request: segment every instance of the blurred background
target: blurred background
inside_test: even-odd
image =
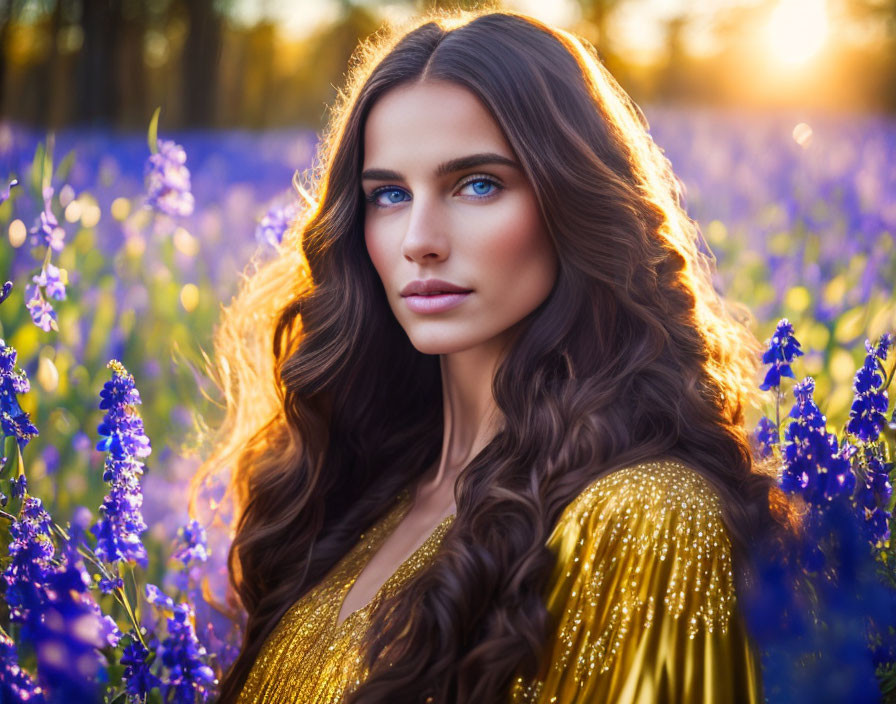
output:
[[[4,117],[23,124],[56,128],[74,125],[140,130],[156,105],[163,105],[167,127],[264,129],[301,126],[318,129],[357,41],[375,31],[385,19],[399,19],[431,6],[433,2],[356,0],[3,0],[0,5],[0,103]],[[608,67],[637,102],[711,105],[744,108],[793,107],[842,111],[892,111],[896,106],[896,4],[890,0],[720,0],[696,3],[683,0],[510,0],[499,6],[531,14],[586,36],[594,43]],[[477,7],[475,0],[460,5]]]
[[[201,374],[221,307],[231,300],[252,257],[270,255],[278,223],[297,204],[291,178],[310,167],[321,128],[356,44],[390,20],[400,20],[424,9],[423,3],[328,0],[0,0],[0,192],[14,178],[21,182],[0,205],[0,270],[16,287],[0,309],[0,333],[33,383],[20,402],[41,432],[25,449],[29,486],[60,522],[81,504],[96,512],[106,490],[97,442],[99,391],[110,375],[107,360],[118,358],[135,377],[153,453],[146,461],[144,512],[153,578],[161,579],[174,533],[187,519],[186,487],[199,461],[203,425],[220,419],[220,396]],[[843,426],[853,399],[853,378],[865,355],[864,341],[896,328],[896,121],[896,3],[891,0],[552,0],[509,0],[499,7],[525,12],[583,35],[594,43],[606,65],[647,114],[652,136],[669,158],[685,189],[686,207],[718,262],[717,288],[752,311],[755,335],[767,341],[780,317],[789,317],[807,353],[795,365],[796,375],[816,378],[816,399],[832,428]],[[160,106],[159,137],[183,144],[196,208],[176,217],[146,207],[147,125]],[[43,330],[32,322],[23,293],[49,254],[67,277],[67,298],[53,302],[59,330]],[[58,219],[52,235],[64,246],[51,253],[37,240],[45,207]],[[218,589],[227,584],[223,566],[227,533],[210,536]],[[775,418],[773,395],[764,412]],[[226,621],[216,627],[221,638],[229,631]]]

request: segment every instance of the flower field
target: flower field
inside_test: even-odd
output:
[[[228,303],[252,257],[271,256],[295,207],[292,174],[310,167],[316,140],[311,131],[158,133],[154,121],[147,136],[71,130],[49,136],[0,122],[0,262],[7,285],[0,294],[0,397],[5,445],[0,473],[0,701],[207,701],[238,642],[238,627],[208,602],[225,595],[226,534],[187,512],[187,484],[198,463],[204,423],[213,427],[221,412],[215,389],[200,373],[221,305]],[[768,406],[749,415],[758,453],[781,464],[781,489],[800,496],[807,506],[806,545],[787,575],[768,566],[766,588],[746,604],[761,646],[769,702],[874,701],[896,699],[896,553],[891,546],[896,416],[888,395],[896,364],[896,169],[896,122],[870,117],[816,117],[647,109],[655,141],[664,148],[683,184],[687,208],[717,260],[717,286],[752,311],[756,335],[768,343],[757,385],[768,392]]]

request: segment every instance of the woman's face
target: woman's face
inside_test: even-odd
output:
[[[364,133],[363,194],[366,198],[364,227],[367,250],[385,288],[390,307],[416,349],[425,354],[447,354],[483,345],[503,347],[516,324],[547,298],[557,276],[557,257],[540,214],[535,193],[497,123],[471,91],[451,83],[434,81],[398,87],[383,95],[370,111]],[[413,286],[430,282],[430,290],[413,292]]]

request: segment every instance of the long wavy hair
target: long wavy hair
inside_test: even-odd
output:
[[[216,377],[226,399],[226,416],[193,488],[197,490],[220,468],[229,468],[237,513],[229,559],[231,581],[247,617],[242,650],[221,684],[220,702],[234,702],[266,638],[295,601],[311,590],[412,482],[439,458],[443,427],[439,357],[418,353],[394,317],[365,247],[361,174],[364,122],[376,101],[396,86],[427,80],[452,82],[471,91],[494,116],[530,180],[560,263],[557,281],[545,301],[529,315],[494,376],[492,390],[504,427],[462,471],[455,484],[456,516],[433,563],[376,611],[363,647],[370,676],[347,697],[351,703],[497,701],[505,695],[515,674],[534,675],[550,624],[542,596],[554,562],[545,544],[563,508],[593,480],[623,466],[664,456],[677,458],[707,478],[720,495],[739,576],[749,574],[751,546],[781,520],[774,480],[754,459],[743,411],[757,402],[756,373],[761,350],[747,311],[726,301],[713,287],[714,260],[682,205],[682,190],[640,110],[605,69],[592,46],[574,35],[515,12],[431,14],[408,27],[382,31],[362,44],[353,58],[347,87],[338,98],[305,194],[307,205],[274,257],[245,279],[215,332]]]

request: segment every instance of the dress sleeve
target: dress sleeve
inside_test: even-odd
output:
[[[741,702],[751,704],[762,701],[760,667],[737,608],[729,540],[716,493],[699,473],[671,459],[621,469],[595,481],[566,508],[547,543],[558,557],[546,601],[556,629],[547,644],[538,679],[514,681],[511,701],[544,704],[580,704],[599,702],[622,704]]]

